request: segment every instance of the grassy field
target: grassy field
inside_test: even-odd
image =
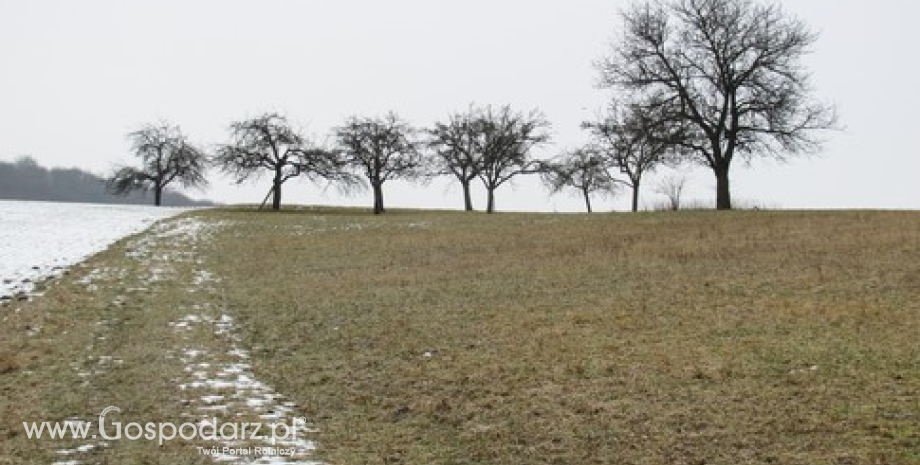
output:
[[[24,438],[21,421],[89,416],[108,405],[122,405],[125,417],[169,419],[183,414],[183,400],[174,383],[182,370],[167,357],[180,343],[168,326],[198,294],[177,291],[200,265],[221,278],[212,297],[235,319],[241,342],[251,351],[253,372],[299,406],[316,428],[317,459],[333,464],[920,464],[920,215],[912,212],[709,212],[594,215],[480,214],[396,211],[377,218],[356,210],[299,210],[274,214],[227,210],[196,213],[202,220],[224,224],[198,250],[200,262],[177,263],[168,279],[149,283],[142,265],[125,256],[128,240],[77,269],[34,302],[0,308],[0,463],[51,462],[47,444]],[[207,463],[189,446],[176,441],[164,448],[122,441],[105,447],[93,460],[104,463]],[[71,365],[87,359],[86,351],[119,354],[120,366],[84,380]],[[125,270],[90,293],[77,281],[93,269]],[[96,340],[100,321],[108,321],[105,340]]]

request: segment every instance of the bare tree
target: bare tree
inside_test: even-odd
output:
[[[324,180],[351,185],[357,180],[347,171],[346,166],[339,153],[319,147],[304,137],[291,127],[286,118],[274,113],[267,113],[255,118],[234,122],[230,126],[231,142],[219,148],[214,162],[222,171],[234,177],[237,183],[259,178],[266,172],[272,173],[272,186],[269,193],[272,197],[272,210],[280,210],[282,197],[282,185],[289,180],[301,176],[314,180]]]
[[[471,184],[478,176],[482,166],[481,139],[483,135],[481,111],[471,106],[466,113],[453,113],[446,122],[437,122],[432,128],[427,130],[429,137],[427,145],[433,150],[433,166],[429,171],[434,176],[446,175],[454,176],[462,187],[465,211],[474,211],[471,194]]]
[[[422,155],[414,138],[416,130],[392,112],[383,117],[377,118],[366,118],[352,117],[342,126],[335,129],[335,136],[347,162],[353,167],[361,171],[370,183],[374,196],[374,214],[385,213],[383,186],[386,181],[398,179],[412,179],[418,176],[422,160]]]
[[[205,176],[207,158],[202,150],[189,143],[187,139],[178,126],[163,123],[158,125],[149,125],[128,134],[134,155],[141,159],[141,167],[121,166],[106,181],[107,189],[115,194],[124,195],[136,190],[153,191],[155,206],[161,206],[164,189],[175,181],[185,187],[201,187],[207,184]]]
[[[541,175],[553,194],[569,189],[577,190],[584,199],[588,213],[593,213],[591,201],[591,195],[611,195],[617,190],[617,182],[610,174],[608,170],[608,161],[602,153],[589,147],[569,151],[542,166]]]
[[[738,154],[748,161],[757,156],[769,156],[783,160],[789,155],[812,152],[820,147],[816,131],[833,128],[837,123],[834,108],[812,100],[808,74],[800,61],[818,39],[804,22],[784,12],[780,5],[751,0],[652,0],[634,5],[623,13],[624,37],[600,65],[603,85],[643,94],[649,104],[684,126],[687,132],[681,143],[684,153],[711,169],[716,177],[716,205],[718,209],[731,209],[729,174],[732,162]]]
[[[681,202],[683,193],[687,183],[687,177],[682,175],[672,175],[662,178],[656,183],[654,191],[659,194],[664,195],[668,200],[668,207],[673,211],[678,211],[681,207]]]
[[[487,213],[493,213],[495,209],[494,193],[499,187],[518,175],[539,173],[542,165],[531,158],[530,152],[536,147],[546,144],[550,141],[550,124],[539,111],[535,110],[527,114],[514,112],[508,105],[496,110],[490,106],[482,110],[479,119],[478,130],[481,131],[478,146],[482,161],[478,176],[487,191]]]
[[[631,104],[623,111],[612,105],[607,114],[595,122],[587,122],[582,125],[591,133],[597,147],[605,153],[611,166],[627,177],[620,181],[632,189],[631,210],[637,213],[643,177],[654,170],[663,163],[678,134],[669,123],[654,117],[639,104]]]

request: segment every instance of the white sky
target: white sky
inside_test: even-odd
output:
[[[606,104],[610,94],[594,87],[598,75],[591,63],[604,55],[620,24],[616,11],[628,4],[621,0],[385,0],[249,0],[22,1],[0,0],[0,160],[29,155],[45,166],[81,167],[102,175],[116,163],[130,161],[125,134],[144,123],[165,120],[178,124],[195,141],[207,147],[225,141],[229,122],[268,111],[282,112],[320,139],[349,115],[377,115],[392,109],[417,125],[426,125],[470,104],[510,104],[521,111],[539,107],[553,123],[556,145],[537,154],[545,158],[588,140],[578,124]],[[920,203],[920,158],[914,136],[920,99],[917,88],[920,2],[909,0],[783,0],[786,10],[803,18],[822,35],[808,61],[819,97],[837,104],[845,131],[828,134],[828,143],[821,155],[783,165],[769,162],[733,167],[733,197],[772,207],[797,208],[916,208]],[[518,181],[497,191],[499,210],[580,211],[581,200],[564,195],[550,197],[536,179]],[[461,207],[461,192],[445,180],[426,187],[395,184],[385,186],[387,206]],[[284,202],[370,206],[370,192],[345,197],[292,180],[285,188]],[[215,175],[210,189],[190,195],[226,202],[260,202],[268,190],[268,179],[238,187]],[[715,181],[707,170],[694,170],[686,198],[711,200]],[[627,194],[612,201],[597,201],[597,207],[626,209]],[[648,181],[644,201],[659,200]],[[479,191],[473,201],[482,209],[485,198]]]

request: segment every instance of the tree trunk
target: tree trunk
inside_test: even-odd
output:
[[[486,212],[490,214],[495,212],[495,203],[494,192],[495,188],[487,188],[487,208]]]
[[[593,213],[591,204],[590,199],[590,194],[588,190],[587,189],[583,189],[583,194],[587,209],[588,214]]]
[[[155,186],[154,189],[154,204],[158,207],[162,205],[162,200],[163,186]]]
[[[729,164],[724,164],[722,165],[717,165],[714,169],[717,184],[716,189],[716,206],[717,210],[731,210],[732,208],[729,177]]]
[[[474,211],[472,202],[471,193],[470,181],[461,181],[463,191],[464,199],[464,205],[465,211]]]
[[[634,213],[638,212],[639,208],[640,184],[640,181],[633,181],[632,191],[632,195],[631,210]]]
[[[281,207],[281,184],[280,179],[276,178],[273,182],[273,187],[272,196],[273,194],[272,209],[275,211],[280,211]]]
[[[374,204],[374,214],[381,214],[385,212],[382,186],[382,182],[377,182],[373,184]]]

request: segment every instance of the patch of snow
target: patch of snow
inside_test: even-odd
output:
[[[169,325],[180,333],[189,346],[183,349],[179,358],[184,365],[184,372],[190,376],[178,384],[180,389],[190,393],[199,400],[183,402],[195,410],[186,412],[184,416],[198,418],[201,425],[236,421],[228,416],[255,418],[268,425],[280,423],[293,428],[295,432],[290,438],[279,438],[272,444],[270,435],[266,435],[261,446],[271,446],[295,451],[292,456],[282,456],[243,457],[219,452],[210,454],[215,461],[248,464],[316,464],[309,459],[315,449],[314,443],[305,437],[312,432],[296,413],[294,403],[283,401],[284,397],[276,392],[267,384],[257,379],[249,364],[236,361],[249,359],[249,351],[239,346],[239,338],[235,335],[234,320],[230,315],[225,314],[215,317],[205,314],[190,314]],[[226,350],[215,352],[194,348],[197,326],[209,327],[213,334],[221,340]],[[242,444],[231,441],[223,441],[218,449],[238,447]]]
[[[94,442],[86,443],[75,447],[57,450],[56,453],[63,456],[74,457],[67,460],[57,461],[53,462],[53,465],[79,465],[85,463],[87,458],[91,457],[93,451],[108,447],[107,443],[103,441],[96,441]],[[67,429],[69,437],[71,428],[79,429],[81,425],[89,425],[88,434],[95,439],[96,436],[92,434],[94,423],[85,421],[78,418],[72,418],[62,422],[63,426]]]
[[[0,201],[0,299],[9,300],[34,293],[38,282],[61,275],[71,266],[108,247],[119,239],[143,231],[156,221],[182,213],[185,209],[139,206],[13,201]],[[91,286],[94,277],[87,277],[87,287]]]

